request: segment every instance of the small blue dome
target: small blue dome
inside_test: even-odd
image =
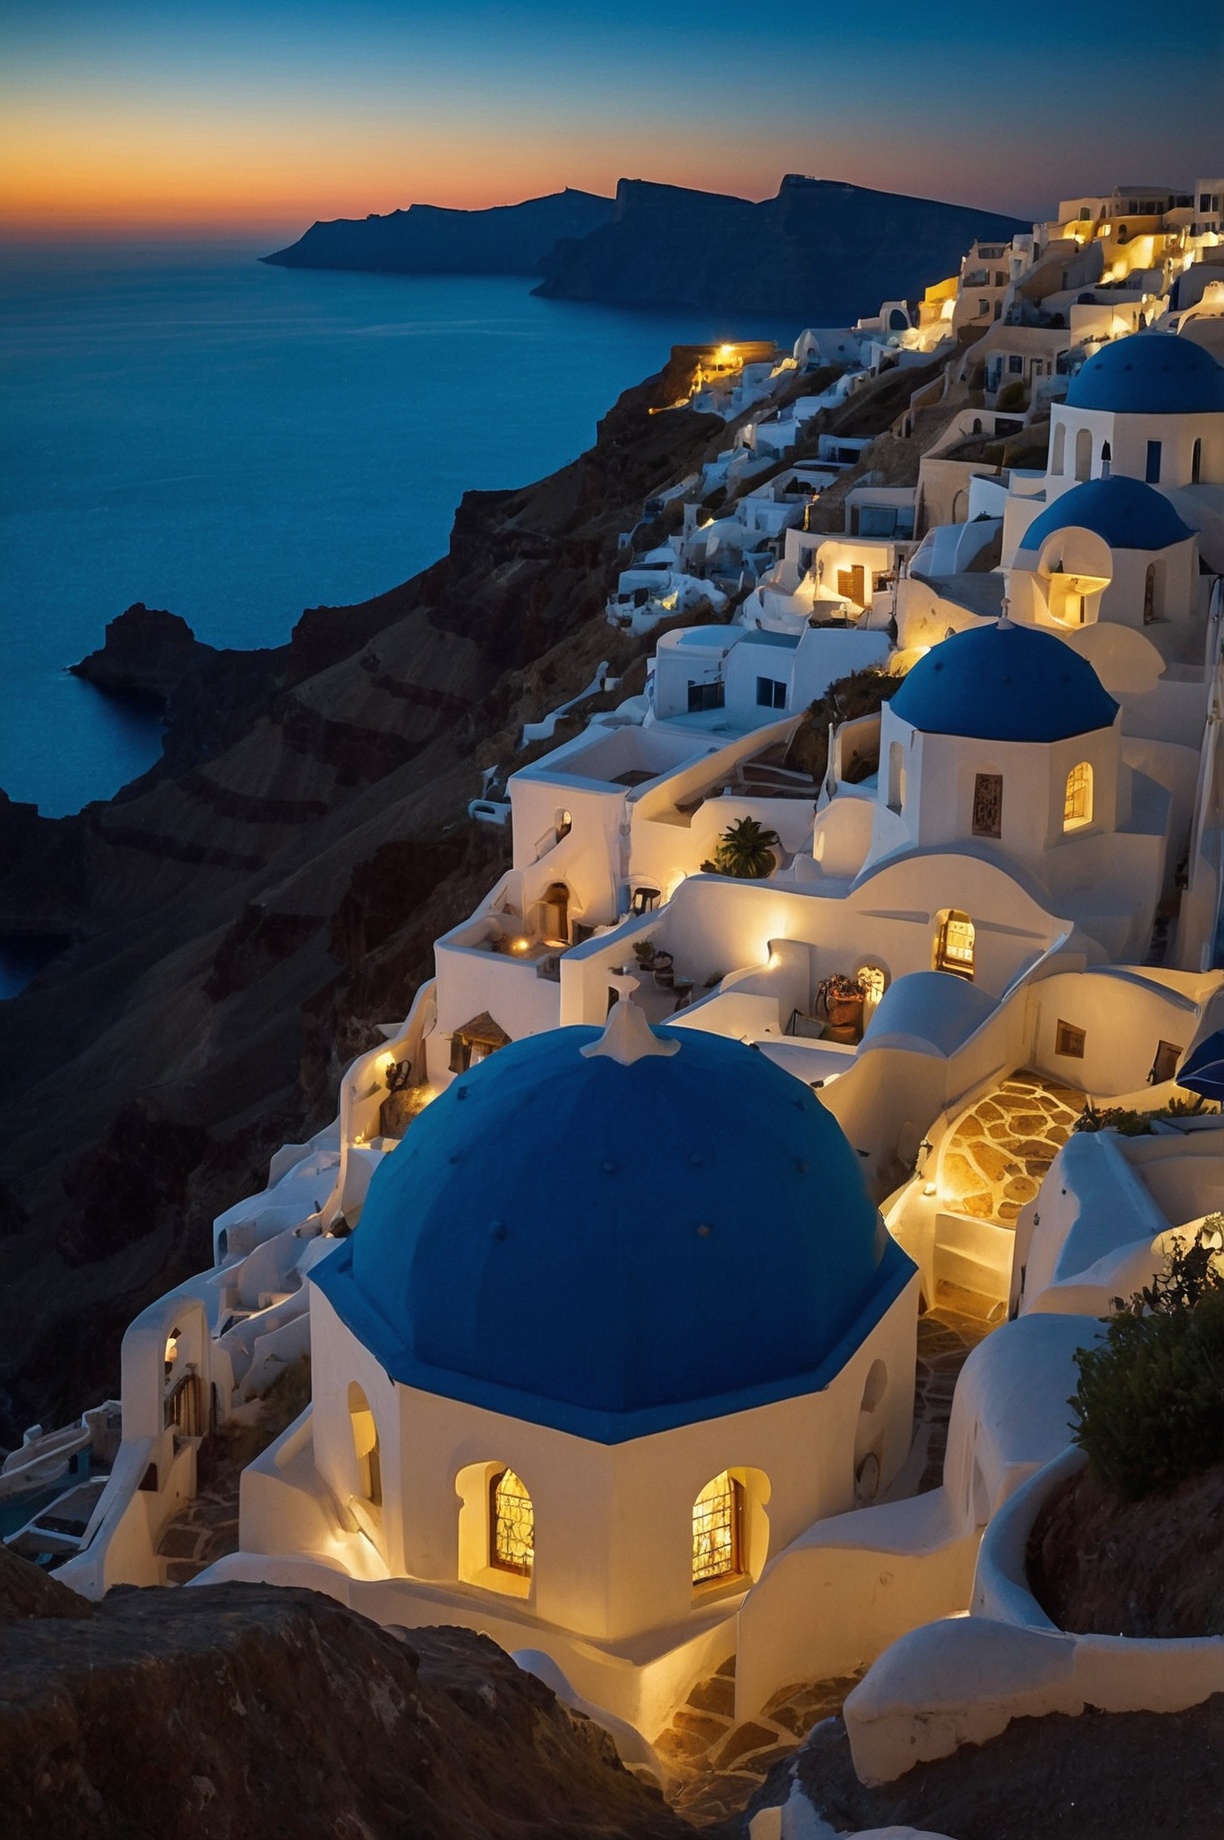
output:
[[[1065,403],[1071,408],[1138,414],[1184,414],[1224,412],[1224,369],[1211,353],[1191,339],[1164,333],[1142,332],[1105,345],[1083,365],[1069,384]]]
[[[455,1082],[419,1116],[375,1174],[356,1232],[310,1274],[344,1321],[394,1378],[412,1386],[609,1443],[817,1389],[833,1377],[908,1281],[915,1267],[884,1228],[848,1141],[809,1088],[737,1042],[688,1028],[654,1035],[633,1016],[653,1050],[626,1065],[604,1053],[583,1055],[602,1032],[574,1026],[511,1043]]]
[[[887,707],[922,732],[998,741],[1050,743],[1112,725],[1118,708],[1087,661],[1056,636],[1028,626],[1002,621],[955,634],[938,645],[913,666]]]
[[[1159,551],[1193,536],[1193,531],[1181,520],[1169,500],[1151,486],[1127,476],[1117,475],[1080,483],[1061,495],[1033,521],[1022,540],[1019,553],[1039,551],[1048,535],[1074,526],[1097,533],[1112,549]]]

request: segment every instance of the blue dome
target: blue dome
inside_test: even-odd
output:
[[[904,720],[923,732],[997,741],[1050,743],[1111,725],[1118,709],[1088,662],[1057,637],[1028,626],[1002,621],[954,634],[913,665],[888,707]]]
[[[1190,538],[1194,533],[1180,518],[1169,500],[1151,486],[1130,477],[1117,475],[1080,483],[1061,495],[1033,521],[1021,542],[1020,552],[1036,552],[1051,533],[1073,527],[1088,529],[1102,537],[1111,549],[1160,550]]]
[[[654,1051],[629,1063],[581,1051],[601,1039],[594,1027],[566,1028],[512,1043],[457,1080],[413,1122],[399,1148],[376,1170],[358,1227],[311,1275],[348,1326],[395,1379],[415,1387],[609,1443],[814,1390],[833,1377],[908,1281],[915,1267],[886,1231],[866,1191],[855,1152],[810,1089],[737,1042],[687,1028],[653,1036],[633,1016]]]
[[[1105,345],[1081,367],[1069,384],[1065,403],[1071,408],[1138,414],[1183,414],[1224,412],[1224,369],[1209,351],[1190,339],[1164,333],[1142,332]]]

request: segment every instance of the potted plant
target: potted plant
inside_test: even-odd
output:
[[[822,1009],[831,1027],[844,1028],[857,1026],[861,1019],[866,992],[858,978],[835,972],[821,982],[818,994],[818,1009]]]

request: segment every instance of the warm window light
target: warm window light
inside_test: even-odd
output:
[[[380,1507],[382,1502],[381,1460],[377,1426],[365,1392],[357,1382],[351,1382],[348,1391],[348,1406],[360,1497],[372,1507]]]
[[[886,974],[881,966],[868,964],[860,969],[857,975],[858,981],[864,992],[865,1003],[864,1007],[867,1012],[874,1011],[884,993],[886,986]]]
[[[692,1575],[694,1586],[739,1574],[742,1570],[741,1553],[742,1485],[724,1470],[704,1487],[696,1499],[693,1511]]]
[[[530,1577],[534,1556],[534,1511],[531,1498],[519,1477],[511,1469],[504,1469],[494,1477],[490,1486],[490,1564],[495,1568]]]
[[[1067,777],[1064,804],[1064,830],[1069,831],[1091,824],[1093,812],[1093,777],[1091,765],[1086,762],[1079,762],[1073,767]]]
[[[948,971],[972,980],[975,967],[975,927],[968,915],[958,910],[950,910],[939,927],[935,958],[935,969]]]
[[[178,1350],[177,1335],[173,1334],[166,1339],[164,1354],[164,1359],[166,1366],[171,1366],[177,1358]]]

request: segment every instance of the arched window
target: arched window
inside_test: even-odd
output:
[[[1159,617],[1157,605],[1157,571],[1155,562],[1146,567],[1144,583],[1143,614],[1143,624],[1155,623]]]
[[[888,781],[888,808],[895,813],[901,813],[904,806],[906,783],[903,743],[892,741],[889,750]]]
[[[521,1480],[511,1469],[499,1470],[490,1480],[489,1545],[489,1565],[495,1569],[530,1578],[534,1557],[534,1510],[531,1497]]]
[[[972,981],[975,968],[975,926],[966,913],[950,909],[941,917],[936,936],[934,968],[958,975]]]
[[[864,1387],[854,1445],[854,1506],[863,1507],[875,1500],[879,1490],[885,1437],[884,1415],[880,1410],[888,1392],[888,1371],[884,1361],[876,1359],[869,1370]]]
[[[351,1382],[348,1391],[348,1408],[358,1475],[358,1495],[374,1508],[382,1505],[382,1487],[379,1439],[375,1419],[364,1391],[358,1383]]]
[[[1063,475],[1065,460],[1066,426],[1060,422],[1056,427],[1054,433],[1051,472],[1055,475]]]
[[[1066,780],[1064,807],[1064,831],[1071,831],[1091,824],[1093,816],[1093,771],[1089,762],[1081,762],[1073,766]]]
[[[1191,470],[1191,483],[1196,484],[1200,482],[1201,476],[1202,443],[1201,438],[1197,438],[1192,445]]]
[[[1086,481],[1091,477],[1092,437],[1090,431],[1082,427],[1076,434],[1075,447],[1075,477],[1077,481]]]
[[[1102,443],[1100,477],[1105,478],[1110,477],[1112,454],[1111,443],[1107,440]]]
[[[725,1470],[703,1487],[694,1504],[692,1536],[692,1579],[695,1587],[743,1573],[743,1486]]]
[[[572,813],[567,809],[558,809],[555,815],[555,839],[558,844],[572,829]]]

